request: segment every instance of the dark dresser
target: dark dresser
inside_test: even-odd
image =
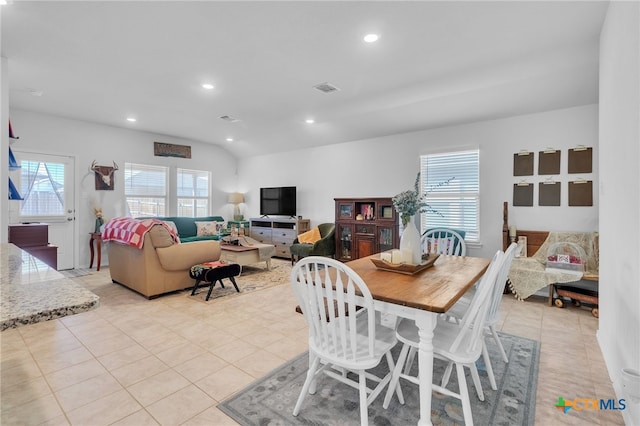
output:
[[[25,223],[21,224],[13,224],[9,225],[9,242],[21,248],[42,261],[51,267],[57,270],[57,247],[48,243],[48,225],[44,223]]]

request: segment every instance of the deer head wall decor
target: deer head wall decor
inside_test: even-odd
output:
[[[95,159],[89,169],[95,173],[95,190],[114,190],[114,172],[119,169],[118,165],[113,160],[113,167],[107,166],[101,166],[97,165]]]

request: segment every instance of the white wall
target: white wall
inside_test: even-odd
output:
[[[334,197],[391,196],[412,186],[419,167],[419,154],[459,148],[479,147],[481,152],[481,248],[470,248],[470,254],[489,257],[501,246],[502,202],[512,200],[512,186],[521,179],[513,177],[513,154],[523,149],[537,151],[552,147],[562,150],[562,170],[558,180],[563,181],[562,207],[510,207],[510,222],[523,229],[594,230],[598,228],[598,196],[594,194],[595,207],[567,207],[566,179],[566,149],[580,144],[594,147],[594,173],[584,177],[593,179],[595,189],[598,184],[597,162],[598,154],[597,131],[598,111],[596,104],[504,119],[358,141],[316,148],[241,159],[238,164],[233,156],[220,147],[158,135],[16,110],[11,111],[12,125],[20,134],[20,149],[56,154],[75,155],[77,168],[77,267],[87,266],[89,258],[86,252],[86,233],[91,231],[94,225],[93,204],[99,204],[107,218],[126,214],[121,171],[117,172],[115,191],[95,191],[92,173],[87,169],[94,159],[100,164],[135,162],[211,170],[213,174],[213,213],[227,217],[231,215],[231,207],[226,204],[226,192],[237,191],[246,193],[246,205],[242,209],[246,217],[259,215],[259,187],[293,185],[298,186],[298,214],[311,219],[314,224],[334,221]],[[192,145],[192,160],[153,156],[153,141]],[[535,174],[527,180],[536,183],[545,179]]]
[[[600,139],[603,148],[600,158],[600,198],[601,238],[599,311],[600,315],[598,337],[608,369],[618,396],[627,398],[622,391],[620,379],[622,367],[640,370],[640,175],[638,168],[640,161],[640,5],[636,2],[611,2],[601,34],[600,43]],[[640,404],[632,404],[623,413],[627,424],[640,424]]]
[[[76,267],[89,267],[88,233],[93,231],[95,222],[93,206],[101,207],[106,220],[115,217],[128,215],[124,194],[124,163],[131,162],[212,171],[212,214],[230,218],[232,207],[227,204],[227,192],[236,192],[237,178],[237,161],[229,152],[217,146],[198,142],[178,139],[161,135],[96,124],[12,109],[10,114],[14,131],[20,135],[20,140],[14,145],[14,149],[51,154],[75,156],[76,166]],[[94,174],[88,169],[94,159],[100,165],[111,165],[113,160],[120,166],[120,170],[116,172],[114,191],[95,191]],[[191,145],[192,158],[158,157],[153,155],[153,141]],[[108,260],[105,256],[102,264],[108,264]],[[15,203],[9,208],[15,210]],[[15,221],[15,213],[10,220]]]
[[[248,192],[246,199],[248,210],[244,216],[257,216],[259,212],[259,187],[294,185],[298,187],[298,214],[310,219],[313,225],[334,221],[334,197],[392,196],[413,186],[419,167],[419,155],[431,152],[464,148],[479,147],[481,159],[481,232],[482,248],[470,249],[470,254],[489,257],[501,247],[502,215],[503,200],[512,204],[512,188],[521,178],[513,178],[513,154],[525,149],[536,152],[551,147],[562,150],[561,175],[554,178],[563,182],[561,207],[510,207],[510,222],[524,229],[541,229],[575,231],[593,231],[598,229],[597,165],[598,147],[598,109],[596,104],[504,119],[358,141],[290,152],[239,159],[239,190]],[[594,147],[594,172],[583,177],[594,181],[594,207],[567,207],[567,149],[579,145]],[[526,179],[535,184],[534,205],[537,205],[537,184],[546,178],[536,174]]]

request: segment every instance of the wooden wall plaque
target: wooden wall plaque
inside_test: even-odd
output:
[[[191,159],[191,146],[182,145],[165,143],[159,142],[154,142],[154,155],[157,156],[171,157],[186,158]]]
[[[538,206],[560,206],[561,202],[561,182],[539,182],[539,199]]]
[[[593,206],[593,181],[575,181],[573,182],[569,182],[569,206]]]
[[[513,176],[532,176],[534,169],[534,156],[533,152],[522,152],[514,154],[513,160],[514,161],[513,168]]]
[[[540,175],[556,175],[560,174],[560,164],[561,150],[548,150],[539,152],[538,173]]]
[[[592,148],[577,147],[579,148],[575,148],[569,149],[568,156],[568,173],[572,174],[579,173],[592,173],[592,157],[593,153]]]
[[[513,185],[513,206],[533,206],[533,183],[519,183]]]

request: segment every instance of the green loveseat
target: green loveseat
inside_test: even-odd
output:
[[[176,226],[180,240],[182,243],[207,240],[219,240],[223,236],[227,234],[226,230],[220,235],[197,236],[197,232],[196,221],[203,222],[226,222],[225,219],[219,216],[210,216],[206,217],[152,217],[155,219],[173,222]],[[137,219],[143,219],[147,217]]]

